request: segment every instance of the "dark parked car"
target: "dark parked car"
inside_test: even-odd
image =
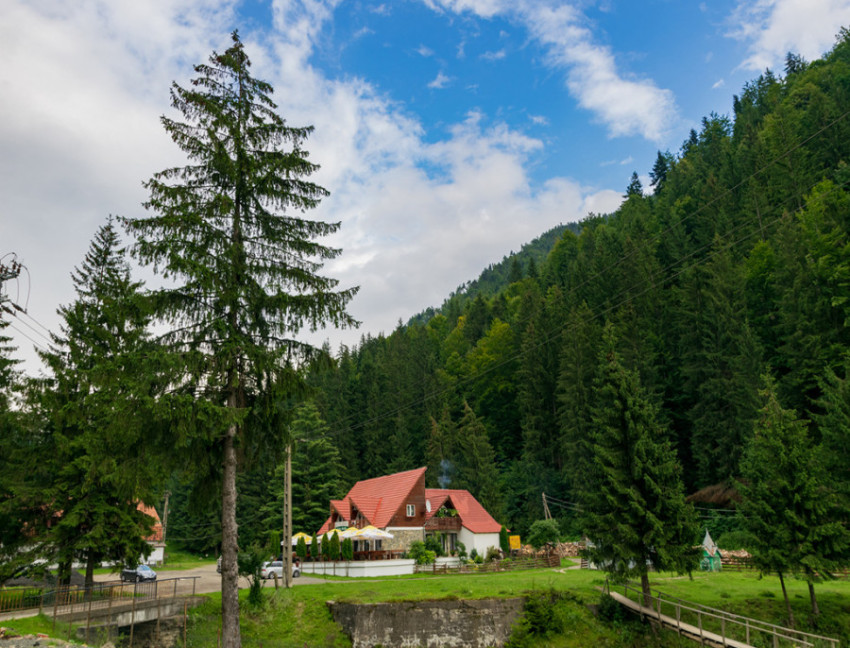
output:
[[[156,581],[157,576],[156,572],[146,565],[140,565],[135,568],[124,568],[121,572],[121,582],[133,582]]]

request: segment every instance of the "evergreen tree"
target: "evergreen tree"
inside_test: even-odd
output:
[[[308,401],[296,410],[291,426],[291,433],[294,441],[292,461],[292,524],[295,531],[313,533],[320,528],[328,516],[328,502],[341,496],[344,491],[341,477],[342,461],[326,425],[314,403]],[[266,527],[280,528],[285,495],[285,464],[281,463],[274,470],[268,486],[269,497],[260,508]]]
[[[150,505],[158,501],[162,473],[151,451],[156,445],[159,424],[152,412],[157,394],[152,350],[148,342],[148,317],[140,303],[140,283],[133,281],[111,217],[97,232],[82,263],[72,275],[77,300],[59,309],[61,333],[52,335],[51,350],[39,353],[53,375],[43,383],[40,397],[51,435],[49,461],[53,467],[51,482],[42,485],[46,506],[56,511],[56,519],[45,539],[45,547],[63,567],[78,558],[86,562],[86,584],[93,585],[93,570],[103,560],[133,563],[151,550],[145,539],[154,521],[136,508],[140,501]]]
[[[794,627],[794,619],[783,577],[789,573],[803,572],[808,582],[813,615],[819,614],[814,588],[815,575],[827,573],[836,568],[846,556],[850,540],[847,529],[836,515],[838,501],[825,485],[823,471],[819,465],[804,422],[798,419],[794,411],[783,409],[778,400],[774,380],[766,375],[763,393],[764,405],[755,426],[755,434],[742,460],[742,480],[738,485],[742,498],[739,509],[749,536],[748,543],[755,565],[765,572],[775,572],[779,576],[790,625]]]
[[[616,577],[640,576],[645,606],[650,604],[648,569],[688,572],[696,566],[697,556],[692,547],[697,533],[693,508],[686,502],[675,454],[658,422],[657,410],[643,390],[636,372],[625,369],[616,350],[613,327],[608,323],[604,332],[592,408],[593,428],[591,442],[594,463],[593,470],[581,489],[583,529],[593,544],[587,549],[587,556]]]
[[[452,487],[469,490],[491,515],[499,518],[502,507],[502,498],[493,448],[489,441],[486,428],[469,405],[464,401],[464,414],[458,426],[457,478]]]
[[[453,421],[448,406],[444,406],[439,422],[432,417],[426,452],[426,482],[429,488],[447,488],[451,485],[455,470],[454,461],[457,448],[457,429]]]
[[[232,46],[222,54],[213,53],[209,64],[195,66],[196,77],[188,89],[172,84],[172,106],[182,113],[185,122],[162,117],[164,128],[193,164],[161,171],[145,184],[151,195],[145,206],[154,215],[127,221],[127,229],[137,237],[135,252],[142,263],[153,264],[170,278],[173,285],[155,293],[157,315],[176,325],[164,339],[186,364],[181,386],[201,397],[208,414],[180,428],[177,443],[186,448],[186,459],[215,456],[209,464],[211,477],[220,476],[222,499],[222,636],[224,648],[240,647],[236,515],[237,449],[273,454],[287,447],[284,424],[274,418],[286,415],[275,405],[298,384],[293,366],[322,353],[295,337],[303,327],[330,323],[341,327],[356,323],[344,310],[355,290],[335,290],[336,281],[318,274],[322,262],[340,253],[313,240],[336,231],[338,224],[308,220],[298,214],[317,205],[327,191],[304,179],[316,170],[301,145],[312,129],[289,127],[274,111],[270,85],[249,75],[250,62],[235,31]]]
[[[708,261],[695,269],[683,283],[683,319],[677,327],[683,335],[680,343],[684,384],[680,386],[680,392],[692,394],[693,405],[688,413],[691,430],[691,445],[697,468],[697,487],[729,482],[739,474],[738,467],[743,450],[752,434],[752,427],[759,407],[758,391],[761,372],[761,351],[748,325],[742,267],[734,265],[730,252],[717,239],[714,254]]]
[[[650,173],[651,185],[654,189],[656,195],[660,193],[663,189],[665,184],[668,172],[673,163],[672,155],[668,151],[664,153],[658,150],[656,160]]]
[[[519,260],[517,256],[513,256],[511,259],[510,272],[509,270],[508,283],[515,283],[522,280],[523,276],[522,269]]]
[[[628,186],[625,193],[624,198],[637,197],[643,197],[643,189],[642,184],[636,172],[633,172]]]

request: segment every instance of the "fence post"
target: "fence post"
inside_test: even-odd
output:
[[[701,611],[699,610],[697,611],[698,617],[698,624],[700,636],[700,645],[704,645],[703,629],[702,624]]]
[[[750,628],[749,619],[747,618],[745,623],[746,643],[750,645]]]

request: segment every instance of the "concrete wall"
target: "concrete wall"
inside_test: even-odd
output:
[[[474,547],[479,555],[486,558],[487,550],[491,547],[499,548],[499,533],[479,534],[475,534],[463,527],[458,536],[458,540],[464,543],[466,548],[467,554],[471,554]]]
[[[373,648],[380,646],[398,648],[499,648],[504,645],[510,635],[512,625],[522,610],[524,599],[502,599],[431,601],[367,604],[356,604],[328,602],[334,619],[351,638],[353,648]]]
[[[332,575],[351,577],[362,577],[413,574],[415,561],[411,559],[396,559],[394,560],[360,561],[318,562],[314,563],[308,562],[301,563],[302,574]]]

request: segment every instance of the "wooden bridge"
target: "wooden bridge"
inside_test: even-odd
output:
[[[763,647],[768,645],[778,648],[787,646],[821,648],[840,648],[839,639],[816,635],[776,625],[665,595],[657,591],[649,596],[648,606],[641,590],[626,584],[623,588],[623,594],[608,589],[608,594],[629,610],[645,619],[676,631],[680,635],[708,646],[739,648],[753,648],[753,642]]]
[[[91,632],[106,628],[130,627],[130,645],[132,646],[133,627],[137,624],[167,618],[186,612],[188,608],[196,605],[204,599],[196,595],[196,577],[189,577],[137,583],[126,583],[118,581],[97,583],[89,587],[65,587],[24,595],[17,601],[4,596],[3,617],[23,616],[42,613],[53,619],[54,631],[67,627],[69,636],[73,626],[83,627],[86,640]]]

